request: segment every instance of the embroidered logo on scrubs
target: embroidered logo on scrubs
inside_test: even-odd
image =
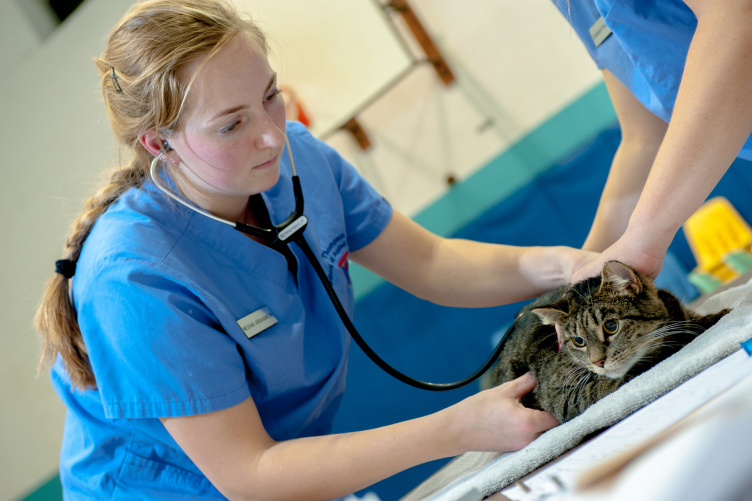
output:
[[[333,282],[333,275],[336,268],[342,269],[347,280],[348,284],[351,284],[348,267],[348,259],[349,253],[347,247],[346,238],[343,232],[332,240],[332,241],[323,252],[321,256],[322,262],[327,265],[327,276],[330,282]]]
[[[279,322],[278,321],[271,312],[268,307],[263,307],[236,321],[245,334],[249,339]]]

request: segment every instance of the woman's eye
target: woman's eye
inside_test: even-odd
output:
[[[220,133],[226,134],[231,132],[237,128],[237,127],[240,123],[240,121],[235,121],[230,124],[225,126],[220,129]]]
[[[266,98],[266,101],[269,102],[271,101],[282,92],[280,91],[282,90],[276,89],[270,93]]]
[[[612,319],[608,319],[603,324],[603,331],[608,335],[612,335],[617,332],[619,328],[619,324],[618,320]]]
[[[577,336],[575,336],[571,338],[573,343],[576,347],[581,348],[585,346],[587,344],[585,339],[581,337]]]

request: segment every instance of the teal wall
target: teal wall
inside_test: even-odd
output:
[[[23,498],[26,501],[59,501],[63,499],[62,488],[59,477],[56,474],[55,476],[36,489],[31,493]]]

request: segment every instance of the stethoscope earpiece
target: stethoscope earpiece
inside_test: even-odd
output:
[[[165,152],[168,152],[172,150],[167,141],[168,140],[163,140],[162,145]]]

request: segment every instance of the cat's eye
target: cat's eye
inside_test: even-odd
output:
[[[619,324],[618,320],[614,319],[609,319],[604,322],[602,327],[604,332],[608,335],[612,335],[616,333],[619,328]]]
[[[576,347],[580,348],[584,347],[587,344],[585,339],[581,337],[577,336],[575,336],[571,338],[572,342]]]

